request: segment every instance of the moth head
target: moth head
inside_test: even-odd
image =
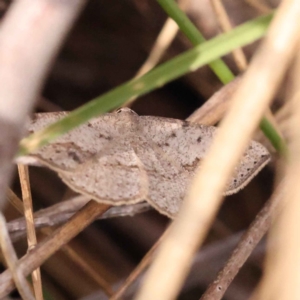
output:
[[[137,115],[134,111],[129,108],[125,107],[123,108],[121,108],[117,110],[116,111],[117,114],[126,114]]]

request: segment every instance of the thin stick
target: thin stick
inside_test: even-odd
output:
[[[269,104],[295,52],[300,33],[300,5],[299,1],[284,0],[281,4],[270,27],[268,34],[252,61],[238,90],[235,95],[230,109],[218,131],[215,139],[206,158],[201,166],[201,170],[196,173],[193,183],[176,220],[172,224],[170,232],[159,251],[154,262],[150,268],[143,285],[137,296],[137,300],[156,299],[173,300],[178,293],[188,271],[193,255],[203,241],[221,204],[222,193],[235,166],[245,149],[251,136]]]
[[[213,8],[217,17],[217,19],[221,28],[223,32],[228,32],[233,29],[228,15],[221,0],[211,0]],[[232,50],[233,57],[238,68],[241,72],[245,71],[247,67],[247,61],[246,57],[242,48],[238,48],[233,51]],[[266,111],[266,116],[269,121],[276,130],[278,130],[278,126],[275,121],[274,117],[269,107]],[[224,108],[224,105],[220,107]],[[228,105],[228,100],[227,103]]]
[[[220,26],[224,32],[229,32],[232,28],[229,18],[221,0],[211,0],[212,5],[218,20]],[[238,48],[233,51],[232,52],[235,62],[240,71],[245,71],[247,67],[247,60],[245,55],[242,49]]]
[[[156,66],[159,62],[163,56],[165,52],[169,47],[176,36],[179,28],[177,24],[171,18],[167,18],[167,19],[162,28],[151,50],[149,55],[146,60],[137,72],[134,78],[140,77],[148,72]],[[179,0],[178,3],[179,7],[183,10],[187,8],[189,0]],[[131,98],[122,105],[122,107],[130,107],[137,98]]]
[[[195,111],[187,120],[195,123],[199,123],[207,125],[214,125],[222,116],[223,109],[219,109],[215,114],[216,107],[226,107],[232,94],[236,89],[240,81],[240,77],[238,77],[231,82],[223,87],[220,91],[216,93],[202,106]],[[155,243],[135,269],[130,274],[122,285],[110,300],[115,300],[120,299],[124,294],[128,288],[148,266],[152,261],[157,248],[162,243],[164,239],[167,235],[168,230],[166,230],[156,243]]]
[[[88,202],[91,200],[85,196],[80,195],[73,198],[53,205],[47,208],[38,211],[34,213],[34,224],[35,228],[39,228],[44,227],[60,225],[66,222],[80,209]],[[116,217],[126,216],[130,216],[150,210],[152,207],[146,202],[143,202],[132,205],[128,205],[112,207],[106,212],[103,215],[99,216],[99,219],[104,219]],[[10,232],[12,240],[15,241],[19,239],[23,236],[26,229],[26,225],[24,217],[10,221],[7,225],[9,233]],[[23,207],[20,207],[20,201],[13,191],[12,192],[9,188],[8,193],[8,198],[12,205],[22,214],[24,214]]]
[[[221,28],[223,32],[227,32],[233,29],[228,15],[223,5],[222,0],[211,0],[212,4],[213,7]],[[241,72],[245,71],[247,67],[247,61],[246,57],[242,48],[238,48],[233,51],[232,50],[233,57],[238,68]],[[278,126],[275,121],[274,117],[269,107],[266,111],[266,115],[267,119],[272,125],[276,130],[278,130]]]
[[[151,248],[143,258],[138,265],[131,273],[126,279],[125,281],[122,285],[110,299],[111,300],[115,300],[122,299],[123,296],[125,292],[128,288],[141,274],[149,265],[152,261],[155,253],[159,245],[161,244],[165,237],[168,232],[168,228],[161,236],[159,239]]]
[[[300,116],[299,93],[300,59],[299,53],[294,63],[293,78],[295,85],[293,91],[293,96],[298,95],[297,101],[291,101],[292,108],[289,123],[290,155],[286,170],[286,184],[285,189],[287,191],[283,200],[283,211],[280,215],[277,221],[272,228],[269,237],[269,244],[276,249],[269,251],[267,256],[265,272],[264,276],[257,294],[254,295],[254,299],[272,299],[276,300],[283,299],[295,300],[300,299],[300,292],[299,288],[300,282],[300,274],[299,270],[300,258],[300,242],[299,238],[300,218],[300,188],[299,183],[300,167],[299,155],[300,151],[299,120]],[[298,42],[298,53],[300,44]]]
[[[1,24],[0,41],[0,80],[1,84],[0,95],[0,124],[1,128],[0,143],[1,147],[0,160],[0,209],[5,205],[5,192],[11,178],[13,157],[17,149],[19,140],[23,132],[24,125],[27,115],[33,109],[34,103],[37,98],[45,77],[50,65],[58,51],[62,42],[74,20],[85,2],[85,0],[63,1],[40,0],[34,2],[30,0],[22,0],[18,1],[13,1]]]
[[[16,151],[26,117],[33,107],[35,100],[41,87],[47,71],[72,23],[79,12],[84,3],[84,0],[78,0],[66,3],[59,1],[40,0],[34,3],[29,0],[21,0],[13,2],[1,25],[0,46],[0,79],[2,86],[0,93],[0,124],[2,129],[2,133],[0,139],[1,148],[0,163],[0,208],[2,208],[5,202],[4,195],[12,173],[12,166],[11,162]],[[2,247],[8,247],[9,252],[15,257],[6,257],[19,290],[24,299],[34,299],[25,283],[20,286],[23,274],[19,274],[19,268],[14,265],[16,258],[14,251],[4,234],[5,228],[2,228]],[[4,223],[3,219],[0,220]]]
[[[155,67],[159,62],[167,49],[168,49],[175,37],[179,29],[176,23],[169,17],[164,24],[153,46],[147,59],[138,71],[135,77],[139,77],[145,74]],[[184,12],[187,8],[190,0],[178,0],[178,5]]]
[[[243,236],[223,268],[219,272],[216,279],[212,282],[200,299],[203,300],[220,300],[239,271],[262,238],[269,229],[274,220],[277,216],[281,207],[280,205],[285,194],[284,183],[281,183],[276,189],[272,196],[265,204]]]
[[[18,168],[19,174],[22,193],[23,202],[24,208],[24,212],[26,223],[27,233],[28,251],[31,251],[36,246],[37,242],[34,223],[33,212],[32,199],[30,187],[29,175],[28,170],[28,166],[18,164]],[[41,276],[40,268],[38,268],[32,272],[32,280],[35,296],[37,300],[42,300],[43,296]]]
[[[9,188],[8,187],[7,194],[7,198],[9,203],[22,215],[24,215],[24,207],[22,202],[14,192]]]
[[[229,83],[224,86],[211,97],[198,109],[190,116],[186,119],[189,121],[204,124],[211,125],[215,124],[222,119],[230,104],[234,94],[237,90],[241,82],[242,77],[237,77]]]
[[[69,220],[70,221],[57,229],[48,237],[40,243],[34,249],[19,260],[18,266],[25,276],[29,274],[38,267],[48,258],[57,251],[96,219],[100,215],[110,208],[109,206],[100,204],[94,201],[90,201]],[[12,274],[9,269],[7,270],[0,275],[0,298],[6,295],[15,287],[12,279]]]
[[[107,296],[112,296],[113,292],[109,283],[94,270],[82,257],[78,255],[78,254],[72,247],[67,244],[68,245],[63,245],[61,249],[59,250],[66,254],[69,258],[83,270],[86,274],[88,276],[98,284],[99,286]],[[47,236],[52,235],[54,230],[50,228],[44,228],[40,231]]]
[[[113,293],[110,286],[106,280],[105,280],[87,264],[85,260],[80,257],[68,244],[66,244],[59,250],[63,252],[72,260],[93,280],[99,285],[108,296],[112,295]],[[14,200],[13,201],[13,206],[18,208],[20,203],[22,206],[22,201],[11,191],[10,196],[14,195],[13,196]],[[54,231],[50,228],[44,228],[40,231],[46,236],[50,236],[53,232]]]
[[[4,216],[0,211],[0,244],[2,252],[9,269],[11,276],[13,279],[20,294],[24,300],[33,300],[35,299],[31,291],[31,289],[26,279],[22,270],[18,265],[18,259],[13,246],[10,240],[6,227],[6,222]]]

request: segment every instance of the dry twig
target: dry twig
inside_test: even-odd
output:
[[[235,248],[245,232],[239,232],[217,241],[204,246],[202,250],[197,253],[193,262],[193,266],[189,277],[183,289],[187,291],[200,286],[205,287],[212,280],[217,268],[219,267]],[[148,265],[144,265],[145,261],[145,257],[141,262],[118,290],[110,300],[116,299],[131,299],[135,293],[141,281],[143,272]],[[261,257],[265,247],[263,243],[253,251],[249,260],[254,262]],[[244,298],[239,298],[240,293],[236,294],[237,288],[229,292],[233,299],[246,299]],[[132,277],[133,280],[128,280]],[[205,267],[205,273],[203,271]]]
[[[22,165],[18,165],[18,168],[22,193],[23,202],[24,208],[24,212],[26,223],[27,234],[28,248],[29,251],[33,249],[37,244],[37,240],[35,230],[33,215],[32,196],[31,196],[29,176],[28,170],[28,166]],[[41,300],[43,299],[43,295],[41,277],[40,269],[38,268],[32,272],[32,281],[36,299]]]
[[[0,139],[0,207],[5,203],[4,195],[11,176],[12,166],[11,162],[18,146],[18,142],[23,132],[25,120],[29,112],[33,109],[34,101],[36,99],[50,65],[56,54],[66,34],[85,1],[84,0],[68,1],[62,1],[42,0],[34,3],[30,0],[21,0],[13,2],[1,25],[0,40],[0,80],[1,84],[0,97],[0,124],[2,131]]]
[[[230,20],[224,7],[222,3],[222,0],[211,0],[212,5],[214,9],[218,21],[223,31],[226,32],[230,31],[232,28],[232,24],[231,26]],[[242,49],[238,48],[233,51],[232,52],[235,62],[240,71],[245,71],[247,67],[247,60],[245,55]]]
[[[132,271],[130,275],[127,277],[125,281],[117,291],[110,299],[111,300],[116,300],[121,299],[128,288],[142,273],[149,265],[152,262],[154,254],[155,254],[156,250],[161,243],[164,239],[168,231],[169,230],[166,230],[156,243],[155,243],[143,258],[136,268]]]
[[[0,124],[2,133],[0,137],[0,207],[2,208],[5,202],[4,196],[12,173],[12,160],[17,148],[19,140],[22,134],[26,117],[32,109],[49,67],[73,21],[84,4],[83,0],[68,2],[42,0],[34,3],[29,0],[19,0],[12,4],[1,25],[0,40],[0,79],[2,87],[0,91]],[[3,227],[1,232],[2,248],[4,254],[7,247],[12,256],[5,256],[10,269],[20,292],[25,299],[33,299],[21,269],[16,263],[17,259],[10,241],[7,237],[5,221],[1,218]]]
[[[0,244],[2,252],[9,269],[11,275],[13,279],[20,294],[24,300],[33,300],[35,299],[31,291],[31,289],[20,266],[18,266],[18,259],[13,246],[10,240],[6,226],[6,222],[4,216],[0,211]]]
[[[65,244],[60,250],[63,252],[76,264],[92,279],[100,286],[107,295],[112,295],[112,291],[109,284],[96,272],[95,272],[93,268],[88,265],[85,260],[78,255],[68,244]],[[10,190],[10,199],[12,196],[13,200],[13,206],[15,207],[19,207],[20,203],[22,206],[22,203],[20,199]],[[44,228],[40,231],[46,236],[50,236],[53,232],[54,231],[50,228]],[[21,237],[20,233],[17,237]],[[24,221],[23,217],[21,221]],[[80,209],[81,207],[76,210],[76,211]],[[24,230],[25,232],[25,229],[23,225]],[[72,214],[69,218],[71,218]],[[21,213],[23,214],[22,210]]]
[[[194,253],[203,240],[221,203],[221,195],[229,177],[232,173],[235,165],[249,141],[250,137],[264,113],[273,96],[296,49],[300,31],[300,2],[287,0],[282,2],[272,23],[268,34],[251,63],[240,86],[234,97],[232,105],[221,126],[207,156],[195,178],[177,219],[173,223],[169,234],[159,250],[155,260],[146,276],[144,284],[136,299],[143,300],[150,299],[174,299],[179,291],[183,281],[188,271]]]
[[[174,20],[168,17],[162,28],[146,60],[137,72],[134,78],[140,77],[148,72],[156,66],[159,62],[163,56],[165,52],[171,44],[175,37],[178,31],[178,27]],[[178,3],[179,7],[183,10],[187,10],[186,9],[190,0],[179,0]],[[137,98],[131,98],[122,105],[122,107],[130,107]]]
[[[221,90],[216,93],[203,105],[194,112],[187,120],[192,122],[199,123],[207,125],[213,125],[221,119],[231,99],[232,95],[237,88],[240,81],[240,77],[237,78],[225,86],[221,88]],[[124,294],[128,288],[142,273],[148,266],[152,261],[157,248],[163,241],[168,231],[166,230],[156,243],[155,243],[135,269],[131,273],[125,281],[113,296],[109,300],[115,300],[120,299]]]
[[[300,62],[300,58],[298,53],[293,76],[296,84],[293,93],[298,96],[297,102],[292,100],[292,115],[289,122],[290,155],[286,172],[285,188],[286,192],[281,205],[285,205],[281,214],[272,229],[270,235],[270,243],[276,250],[268,252],[265,274],[259,290],[254,299],[262,299],[266,300],[273,299],[284,299],[295,300],[300,298],[300,292],[299,288],[300,282],[300,274],[299,270],[300,258],[300,241],[299,237],[300,217],[300,205],[299,201],[300,193],[299,179],[300,173],[300,163],[299,159],[300,149],[299,121],[300,117],[299,88]]]
[[[66,222],[80,209],[91,200],[84,196],[77,196],[75,198],[61,202],[44,209],[38,211],[34,213],[34,222],[35,228],[39,228],[51,226],[55,226],[60,225]],[[148,203],[144,202],[136,204],[112,207],[106,212],[97,219],[103,219],[124,216],[130,216],[147,211],[152,208]],[[10,234],[13,241],[16,241],[21,238],[25,235],[26,227],[25,221],[24,217],[10,221],[7,225]],[[12,204],[14,207],[18,207],[18,197],[9,189],[8,194],[9,201],[13,201]]]
[[[218,121],[222,119],[230,104],[234,94],[239,86],[241,82],[242,77],[236,77],[235,79],[223,87],[217,92],[198,109],[190,116],[186,119],[189,121],[209,125],[215,125]]]
[[[97,272],[86,262],[85,258],[80,256],[72,247],[67,244],[62,246],[59,250],[66,254],[71,261],[75,264],[80,267],[80,268],[91,280],[95,281],[107,296],[112,296],[113,292],[109,283]],[[53,232],[54,230],[50,228],[44,228],[40,231],[47,236],[50,236]]]
[[[49,236],[32,250],[19,260],[18,264],[18,268],[22,271],[25,276],[29,274],[38,267],[48,258],[65,244],[95,220],[100,215],[106,211],[110,207],[107,205],[102,205],[94,201],[90,201],[69,220],[70,221],[57,229]],[[11,272],[7,270],[0,275],[0,298],[3,297],[13,289],[14,285]]]
[[[245,232],[240,241],[223,268],[219,272],[216,279],[208,288],[202,296],[200,300],[218,300],[222,298],[230,284],[253,251],[259,242],[268,230],[279,213],[280,205],[285,193],[284,185],[282,182],[276,189],[273,195],[266,203],[246,232]]]

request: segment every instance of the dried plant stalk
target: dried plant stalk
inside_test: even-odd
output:
[[[12,172],[12,159],[17,148],[19,140],[22,134],[26,117],[32,109],[48,69],[73,21],[84,4],[83,0],[68,2],[42,0],[34,3],[29,0],[14,1],[1,24],[0,39],[0,79],[2,87],[0,91],[0,124],[2,131],[0,138],[0,209],[5,203],[5,194]],[[17,259],[7,233],[4,218],[1,218],[2,223],[1,237],[3,253],[10,253],[10,256],[6,256],[7,262],[23,299],[34,299],[21,269],[17,263]]]
[[[18,165],[18,168],[22,193],[23,202],[24,208],[24,212],[26,223],[27,232],[28,250],[32,250],[37,244],[37,240],[35,230],[33,214],[32,198],[30,188],[30,183],[29,179],[28,166],[22,165]],[[43,295],[41,277],[40,268],[38,268],[32,272],[32,281],[36,299],[41,300],[43,299]]]
[[[143,258],[136,268],[132,271],[130,275],[126,278],[125,282],[122,285],[117,291],[110,299],[111,300],[116,300],[121,299],[128,288],[142,273],[148,266],[152,261],[158,247],[164,239],[166,235],[168,232],[168,230],[166,230],[156,243],[155,243]]]
[[[175,37],[178,31],[178,25],[169,17],[164,24],[153,46],[147,59],[138,71],[135,77],[139,77],[145,74],[155,67],[159,62],[163,56],[165,52],[171,44]],[[190,0],[178,0],[178,5],[184,12],[187,8],[188,4]]]
[[[0,213],[0,244],[2,252],[9,269],[11,275],[18,290],[20,294],[24,300],[33,300],[35,299],[32,293],[29,285],[22,270],[18,264],[18,259],[13,246],[10,240],[6,227],[6,222],[4,217],[2,213]]]
[[[146,60],[137,72],[134,78],[140,77],[148,72],[156,66],[159,62],[163,56],[165,52],[171,44],[175,37],[178,31],[178,25],[174,21],[174,20],[169,17],[164,24]],[[182,10],[186,9],[190,0],[179,0],[178,5]],[[122,105],[122,107],[131,107],[136,98],[131,98]]]
[[[18,263],[18,268],[26,275],[30,274],[33,270],[40,266],[43,262],[85,228],[95,220],[100,215],[106,211],[110,207],[107,205],[102,205],[94,201],[90,201],[68,221],[69,222],[57,229],[48,237],[40,243],[30,252],[20,259]],[[13,289],[14,285],[11,272],[7,270],[0,275],[0,298],[5,296]]]
[[[243,236],[225,265],[218,274],[217,277],[201,297],[200,300],[220,300],[235,277],[261,239],[269,229],[272,223],[278,214],[281,206],[280,205],[285,194],[284,183],[281,183],[276,189],[272,197],[268,200],[264,206]]]
[[[86,276],[90,277],[93,281],[95,281],[107,296],[112,296],[113,292],[110,285],[103,277],[99,275],[99,273],[95,271],[93,267],[89,265],[85,258],[80,256],[71,246],[67,244],[68,245],[63,245],[61,249],[60,247],[60,251],[61,251],[67,255],[70,260],[80,268],[84,272]],[[40,231],[47,236],[48,236],[52,234],[54,230],[50,228],[44,228]]]
[[[238,77],[223,87],[209,99],[189,117],[186,120],[196,123],[208,125],[213,125],[221,119],[232,97],[232,95],[236,90],[242,77]],[[128,288],[142,273],[148,266],[152,261],[157,249],[163,241],[167,234],[168,230],[166,230],[156,243],[152,247],[147,253],[142,260],[112,297],[111,296],[110,300],[114,300],[121,299]]]
[[[107,295],[112,295],[113,293],[110,286],[107,281],[102,278],[93,268],[89,266],[87,262],[82,258],[67,244],[60,249],[62,251],[76,264],[91,278],[100,286]],[[22,205],[22,202],[12,191],[8,194],[14,199],[13,202],[13,206],[17,208],[21,205]],[[54,231],[50,228],[43,228],[40,232],[46,236],[47,236],[51,235]],[[87,203],[88,202],[83,202],[85,203],[74,212],[74,213]],[[70,215],[68,219],[72,217],[74,215],[72,214]],[[21,237],[20,233],[17,237]],[[70,199],[69,201],[65,201],[68,202],[72,202]]]
[[[34,215],[34,222],[35,228],[39,228],[51,226],[55,226],[60,225],[66,222],[80,209],[87,203],[91,200],[84,196],[77,196],[75,198],[61,202],[44,209],[37,211]],[[136,204],[112,207],[106,212],[97,219],[104,219],[125,216],[131,216],[153,209],[150,205],[145,202]],[[11,221],[7,224],[8,230],[10,234],[13,241],[17,241],[25,235],[26,227],[25,221],[24,217],[22,217]],[[13,200],[12,205],[16,208],[20,206],[17,203],[18,198],[10,189],[8,198]]]
[[[298,97],[297,101],[292,101],[291,115],[289,122],[290,156],[286,172],[286,193],[282,203],[284,206],[282,213],[273,227],[270,234],[270,245],[276,249],[269,252],[267,257],[267,261],[265,275],[262,281],[260,289],[253,299],[263,299],[265,300],[272,299],[276,300],[283,299],[295,300],[300,298],[300,274],[299,270],[300,260],[300,241],[299,237],[300,219],[300,204],[299,200],[300,196],[299,175],[300,177],[300,163],[299,159],[300,149],[299,121],[300,117],[300,104],[299,100],[300,92],[299,86],[300,66],[300,58],[298,54],[293,80],[297,83],[294,95]]]
[[[7,198],[9,203],[22,215],[24,215],[24,207],[22,202],[14,192],[9,188],[7,191]]]
[[[203,240],[221,203],[221,194],[239,158],[242,154],[250,138],[273,96],[295,51],[299,39],[300,13],[300,2],[287,0],[282,2],[271,26],[269,33],[252,61],[241,85],[234,97],[232,105],[219,130],[215,140],[195,179],[185,202],[178,217],[172,225],[171,229],[147,275],[143,286],[136,299],[140,300],[153,299],[174,299],[178,293],[189,268],[194,253]]]
[[[238,88],[241,82],[242,77],[236,77],[234,80],[227,84],[223,87],[217,92],[198,109],[190,116],[186,119],[189,121],[209,125],[213,125],[217,123],[221,119],[222,119],[230,104],[234,94]]]
[[[219,22],[220,26],[224,32],[229,32],[232,28],[229,18],[225,9],[222,3],[222,0],[211,0],[211,2],[216,14],[218,22]],[[247,60],[245,55],[242,49],[238,48],[233,51],[232,52],[235,62],[240,71],[242,71],[246,70],[247,66]]]
[[[0,41],[0,80],[1,84],[0,97],[0,124],[2,131],[0,138],[0,209],[5,202],[4,195],[11,176],[12,166],[11,162],[18,146],[18,142],[23,132],[25,120],[29,112],[33,109],[34,101],[37,97],[40,89],[50,65],[58,50],[65,36],[81,8],[85,2],[84,0],[66,1],[60,1],[42,0],[33,3],[31,0],[22,0],[18,1],[14,1],[1,24]]]

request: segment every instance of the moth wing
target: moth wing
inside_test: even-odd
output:
[[[88,196],[99,202],[114,205],[119,205],[136,203],[146,199],[148,192],[148,178],[143,166],[133,149],[120,145],[116,145],[105,151],[100,155],[96,155],[87,162],[80,165],[75,169],[71,171],[58,171],[59,175],[66,184],[75,191]]]
[[[148,142],[153,144],[153,147],[164,153],[166,157],[168,157],[187,171],[192,172],[195,170],[199,163],[205,156],[213,140],[215,134],[216,128],[212,126],[208,126],[172,119],[156,117],[147,117],[141,117],[141,126],[139,127]]]
[[[111,143],[119,139],[118,124],[118,117],[114,114],[106,114],[99,117],[95,118],[63,135],[52,142],[29,155],[29,157],[37,159],[38,161],[52,169],[70,171],[75,169],[78,165],[83,163],[105,148]],[[69,113],[66,112],[57,112],[53,113],[39,113],[34,115],[27,125],[27,130],[31,133],[41,130],[64,117]],[[22,158],[18,160],[22,162]]]
[[[161,151],[157,151],[145,140],[144,144],[136,147],[135,148],[136,153],[144,167],[144,169],[147,174],[149,185],[149,191],[146,198],[145,198],[149,203],[152,206],[161,213],[166,215],[171,218],[173,218],[177,215],[185,195],[188,184],[191,179],[188,173],[184,169],[180,167],[163,153]]]
[[[141,122],[140,129],[148,141],[154,143],[155,147],[160,151],[164,152],[166,156],[170,158],[185,169],[193,177],[196,169],[206,155],[216,133],[217,128],[213,126],[207,126],[189,122],[171,119],[146,116],[141,118]],[[248,147],[235,170],[234,176],[230,180],[224,194],[229,195],[235,193],[247,185],[247,184],[270,160],[270,154],[264,146],[257,142],[251,141]]]
[[[244,153],[238,165],[236,166],[234,174],[227,186],[226,190],[225,195],[230,195],[236,193],[247,185],[264,167],[269,162],[271,158],[270,154],[266,148],[261,144],[255,141],[251,141],[248,147]]]

